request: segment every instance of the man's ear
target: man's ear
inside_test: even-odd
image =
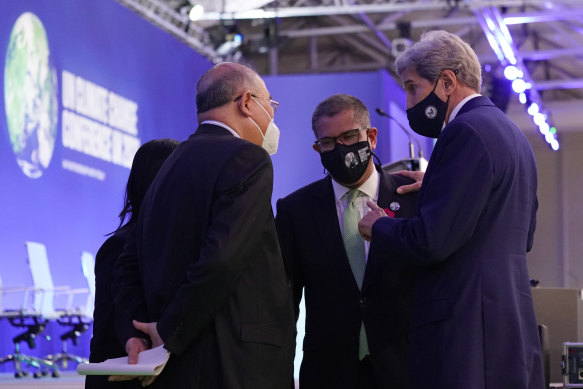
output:
[[[373,127],[371,127],[368,131],[368,139],[370,143],[371,147],[371,150],[375,150],[376,148],[377,140],[377,136],[378,132],[377,128]]]
[[[443,71],[441,76],[443,84],[445,94],[448,96],[452,94],[454,89],[457,85],[457,78],[455,74],[452,70],[447,69]]]
[[[241,98],[238,101],[238,106],[240,111],[243,115],[248,117],[251,116],[250,105],[252,101],[252,96],[250,91],[246,90],[241,94]]]

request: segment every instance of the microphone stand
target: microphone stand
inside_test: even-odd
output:
[[[403,132],[408,136],[409,144],[410,158],[413,159],[415,158],[414,154],[414,150],[413,139],[417,144],[419,151],[419,158],[423,158],[423,152],[417,139],[413,137],[411,133],[398,121],[393,117],[380,108],[375,108],[376,112],[381,116],[386,117],[394,121]]]

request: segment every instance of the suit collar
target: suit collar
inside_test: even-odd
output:
[[[480,96],[480,94],[475,93],[470,95],[469,95],[460,101],[452,111],[449,117],[449,121],[453,121],[461,109],[466,103],[472,99]]]
[[[206,123],[204,124],[200,124],[193,135],[205,134],[209,134],[221,136],[229,136],[234,137],[234,135],[227,129],[221,126],[213,124]]]
[[[201,123],[202,124],[208,124],[218,126],[226,129],[234,136],[238,138],[241,138],[241,136],[232,128],[226,124],[222,122],[214,120],[206,120]]]
[[[382,208],[386,208],[393,201],[397,186],[395,181],[393,177],[389,174],[380,169],[380,173],[379,178],[380,178],[379,185],[378,197],[377,201],[377,205]]]
[[[474,98],[473,98],[466,102],[461,108],[457,116],[458,116],[475,108],[481,106],[495,106],[489,98],[484,96],[479,96]]]

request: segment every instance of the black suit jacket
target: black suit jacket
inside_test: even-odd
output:
[[[372,361],[379,388],[406,389],[408,380],[407,371],[409,301],[412,288],[412,276],[399,268],[387,266],[387,259],[370,251],[361,291],[359,291],[347,258],[339,224],[331,180],[329,176],[305,187],[278,201],[276,222],[285,257],[293,271],[296,316],[303,290],[305,294],[306,317],[303,359],[300,372],[300,385],[302,389],[318,388],[353,389],[357,387],[358,358],[358,344],[361,321],[365,324]],[[380,176],[378,203],[381,208],[389,208],[390,203],[398,202],[401,206],[394,217],[408,217],[415,214],[417,194],[398,195],[395,188],[411,182],[406,178],[382,172]]]
[[[102,362],[107,359],[121,357],[126,355],[125,348],[119,341],[115,333],[114,309],[113,300],[110,289],[113,277],[114,263],[122,252],[129,233],[129,227],[125,226],[108,238],[98,250],[95,260],[95,274],[96,290],[93,326],[93,334],[90,344],[90,362]],[[119,389],[140,388],[138,380],[115,382],[109,382],[107,376],[90,376],[85,377],[85,389]]]
[[[417,286],[414,299],[412,326],[413,388],[460,389],[542,389],[544,385],[540,343],[527,270],[526,253],[532,245],[535,226],[537,175],[534,155],[524,134],[488,98],[481,96],[469,100],[454,119],[443,130],[432,153],[420,193],[418,217],[405,220],[381,218],[373,225],[371,249],[393,254],[391,261],[415,266],[417,270]]]
[[[286,274],[271,209],[272,167],[268,154],[261,148],[247,141],[235,137],[224,128],[211,125],[201,125],[189,139],[181,144],[165,162],[145,197],[133,242],[128,245],[116,271],[117,304],[122,340],[132,335],[130,319],[140,317],[145,311],[147,321],[156,321],[158,331],[171,355],[169,363],[153,385],[162,388],[260,388],[279,389],[289,387],[293,379],[293,349],[295,330],[293,324],[292,289]]]

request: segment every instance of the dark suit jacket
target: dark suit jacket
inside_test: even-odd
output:
[[[116,309],[118,308],[122,340],[131,336],[130,319],[141,315],[137,310],[146,310],[148,321],[156,321],[158,331],[172,355],[167,366],[154,383],[157,388],[222,388],[275,389],[288,388],[293,380],[293,348],[295,332],[293,320],[292,287],[287,278],[274,224],[271,203],[273,172],[270,158],[262,148],[234,136],[222,127],[202,124],[189,139],[181,144],[165,162],[145,197],[136,231],[133,250],[130,242],[116,269]]]
[[[544,386],[540,346],[526,263],[526,253],[531,247],[535,224],[537,176],[533,153],[523,133],[486,97],[476,97],[465,104],[455,119],[444,128],[433,150],[420,194],[418,217],[406,220],[382,218],[373,225],[371,249],[396,261],[416,266],[418,270],[414,304],[412,343],[413,388],[455,389],[459,388],[486,389],[538,389]]]
[[[124,227],[106,240],[98,251],[95,260],[95,272],[96,290],[93,326],[93,334],[90,345],[90,362],[101,362],[107,359],[121,357],[126,355],[125,348],[119,341],[115,333],[114,311],[113,300],[110,289],[113,277],[114,263],[123,250],[128,234],[128,228]],[[85,389],[98,389],[107,388],[114,389],[137,388],[141,387],[138,381],[109,382],[107,376],[86,376]]]
[[[328,176],[301,189],[278,201],[276,222],[285,258],[291,265],[293,276],[296,313],[304,290],[306,311],[305,335],[303,347],[304,353],[300,374],[300,388],[305,389],[315,388],[352,389],[357,388],[358,360],[358,344],[361,321],[365,324],[371,356],[379,388],[408,389],[407,378],[408,323],[412,277],[401,269],[387,266],[387,259],[369,252],[362,290],[359,291],[347,258],[339,224],[331,178]],[[410,183],[410,179],[382,172],[380,176],[378,203],[382,208],[388,208],[390,203],[396,201],[402,206],[396,213],[395,217],[407,217],[415,214],[417,194],[399,195],[395,192],[398,186]]]

